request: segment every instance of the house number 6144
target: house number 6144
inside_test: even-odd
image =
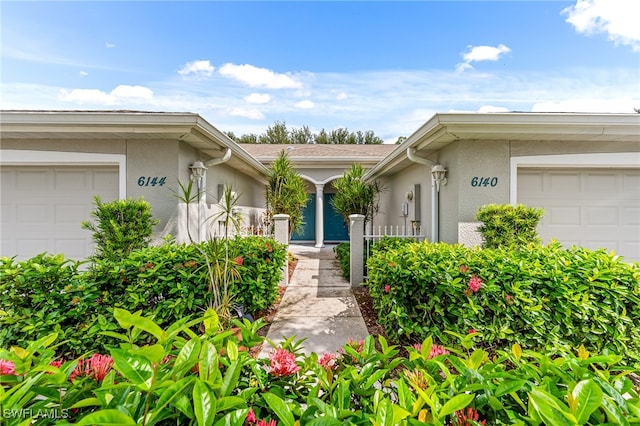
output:
[[[496,187],[498,183],[498,177],[493,176],[495,177],[473,177],[471,180],[471,186],[474,187],[485,187],[489,186],[492,187]]]
[[[137,180],[138,186],[162,186],[164,185],[166,181],[166,177],[139,176],[138,181]]]

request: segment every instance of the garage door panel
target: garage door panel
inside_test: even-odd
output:
[[[520,169],[518,173],[518,203],[543,208],[545,212],[538,230],[545,243],[555,238],[566,246],[576,245],[593,249],[604,248],[611,250],[632,260],[640,261],[640,169],[581,169],[577,168],[568,170]]]
[[[119,176],[117,167],[103,166],[53,166],[49,167],[31,166],[2,166],[1,194],[2,232],[1,255],[12,257],[17,255],[19,259],[26,259],[42,252],[61,253],[72,259],[85,259],[93,253],[94,247],[91,232],[81,228],[82,221],[91,219],[91,213],[94,208],[93,197],[98,194],[104,201],[110,201],[118,198]]]
[[[90,171],[56,171],[54,179],[54,190],[81,190],[85,191],[91,188],[91,178]]]

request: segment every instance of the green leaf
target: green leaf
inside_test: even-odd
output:
[[[100,426],[104,425],[107,426],[112,425],[116,426],[129,425],[136,425],[136,422],[129,416],[115,409],[110,409],[106,410],[103,410],[89,414],[81,419],[76,425],[93,425]]]
[[[142,389],[146,391],[150,390],[154,373],[154,369],[151,361],[140,355],[131,354],[127,350],[119,349],[112,349],[111,354],[114,360],[114,368],[123,376],[132,383],[139,386]]]
[[[199,379],[196,380],[193,390],[193,400],[195,416],[199,426],[212,426],[215,419],[216,409],[216,402],[215,397],[211,389],[207,385],[207,384]]]
[[[595,410],[599,408],[602,403],[603,393],[599,386],[592,380],[583,380],[574,387],[572,394],[577,404],[577,408],[573,414],[575,415],[579,424],[587,423],[590,416]]]
[[[215,426],[243,426],[245,422],[245,419],[249,411],[248,407],[243,409],[236,410],[227,414],[215,423]]]
[[[495,391],[495,396],[500,397],[506,394],[517,391],[522,388],[526,382],[525,380],[520,380],[508,379],[503,382],[499,385]]]
[[[466,407],[474,400],[475,396],[474,394],[461,394],[455,396],[445,403],[437,416],[441,418],[445,416],[453,413]]]
[[[177,377],[181,377],[195,365],[198,361],[201,345],[200,340],[192,339],[185,343],[177,357],[171,374]]]
[[[221,412],[236,408],[237,407],[246,406],[247,399],[236,396],[229,396],[227,397],[223,397],[218,399],[216,403],[216,411]]]
[[[294,426],[295,422],[294,417],[289,408],[282,399],[273,393],[268,392],[263,394],[263,398],[285,426]]]
[[[312,426],[338,426],[343,425],[343,422],[342,422],[337,419],[329,417],[317,417],[319,418],[314,418],[314,419],[307,423],[307,425]]]
[[[237,384],[242,370],[242,366],[239,360],[235,360],[237,361],[232,362],[225,374],[220,390],[221,396],[227,396],[231,395]]]
[[[193,380],[193,377],[186,377],[172,384],[162,392],[159,399],[154,405],[152,410],[149,416],[147,424],[152,425],[159,421],[167,414],[165,410],[170,405],[175,406],[178,401],[183,398],[185,389],[190,386]]]
[[[216,333],[220,330],[219,317],[216,311],[212,308],[208,308],[205,312],[203,322],[205,329],[205,334],[208,336]]]
[[[569,409],[565,405],[552,395],[544,391],[537,389],[533,389],[529,394],[530,401],[533,407],[539,416],[545,423],[556,426],[568,425],[569,426],[574,426],[577,422],[575,418],[568,410]]]

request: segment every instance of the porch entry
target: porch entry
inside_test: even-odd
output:
[[[325,242],[335,242],[348,241],[348,225],[340,214],[336,212],[331,203],[331,201],[336,194],[326,193],[323,196],[323,207],[324,213],[323,234]],[[292,241],[315,241],[316,237],[316,193],[309,194],[309,199],[303,211],[304,229],[300,232],[296,232],[292,237]]]

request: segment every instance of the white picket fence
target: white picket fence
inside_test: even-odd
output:
[[[366,231],[363,238],[364,246],[363,271],[363,276],[366,280],[367,274],[367,262],[373,251],[375,244],[386,238],[404,238],[419,242],[424,241],[426,237],[423,233],[422,227],[402,226],[378,226]]]

